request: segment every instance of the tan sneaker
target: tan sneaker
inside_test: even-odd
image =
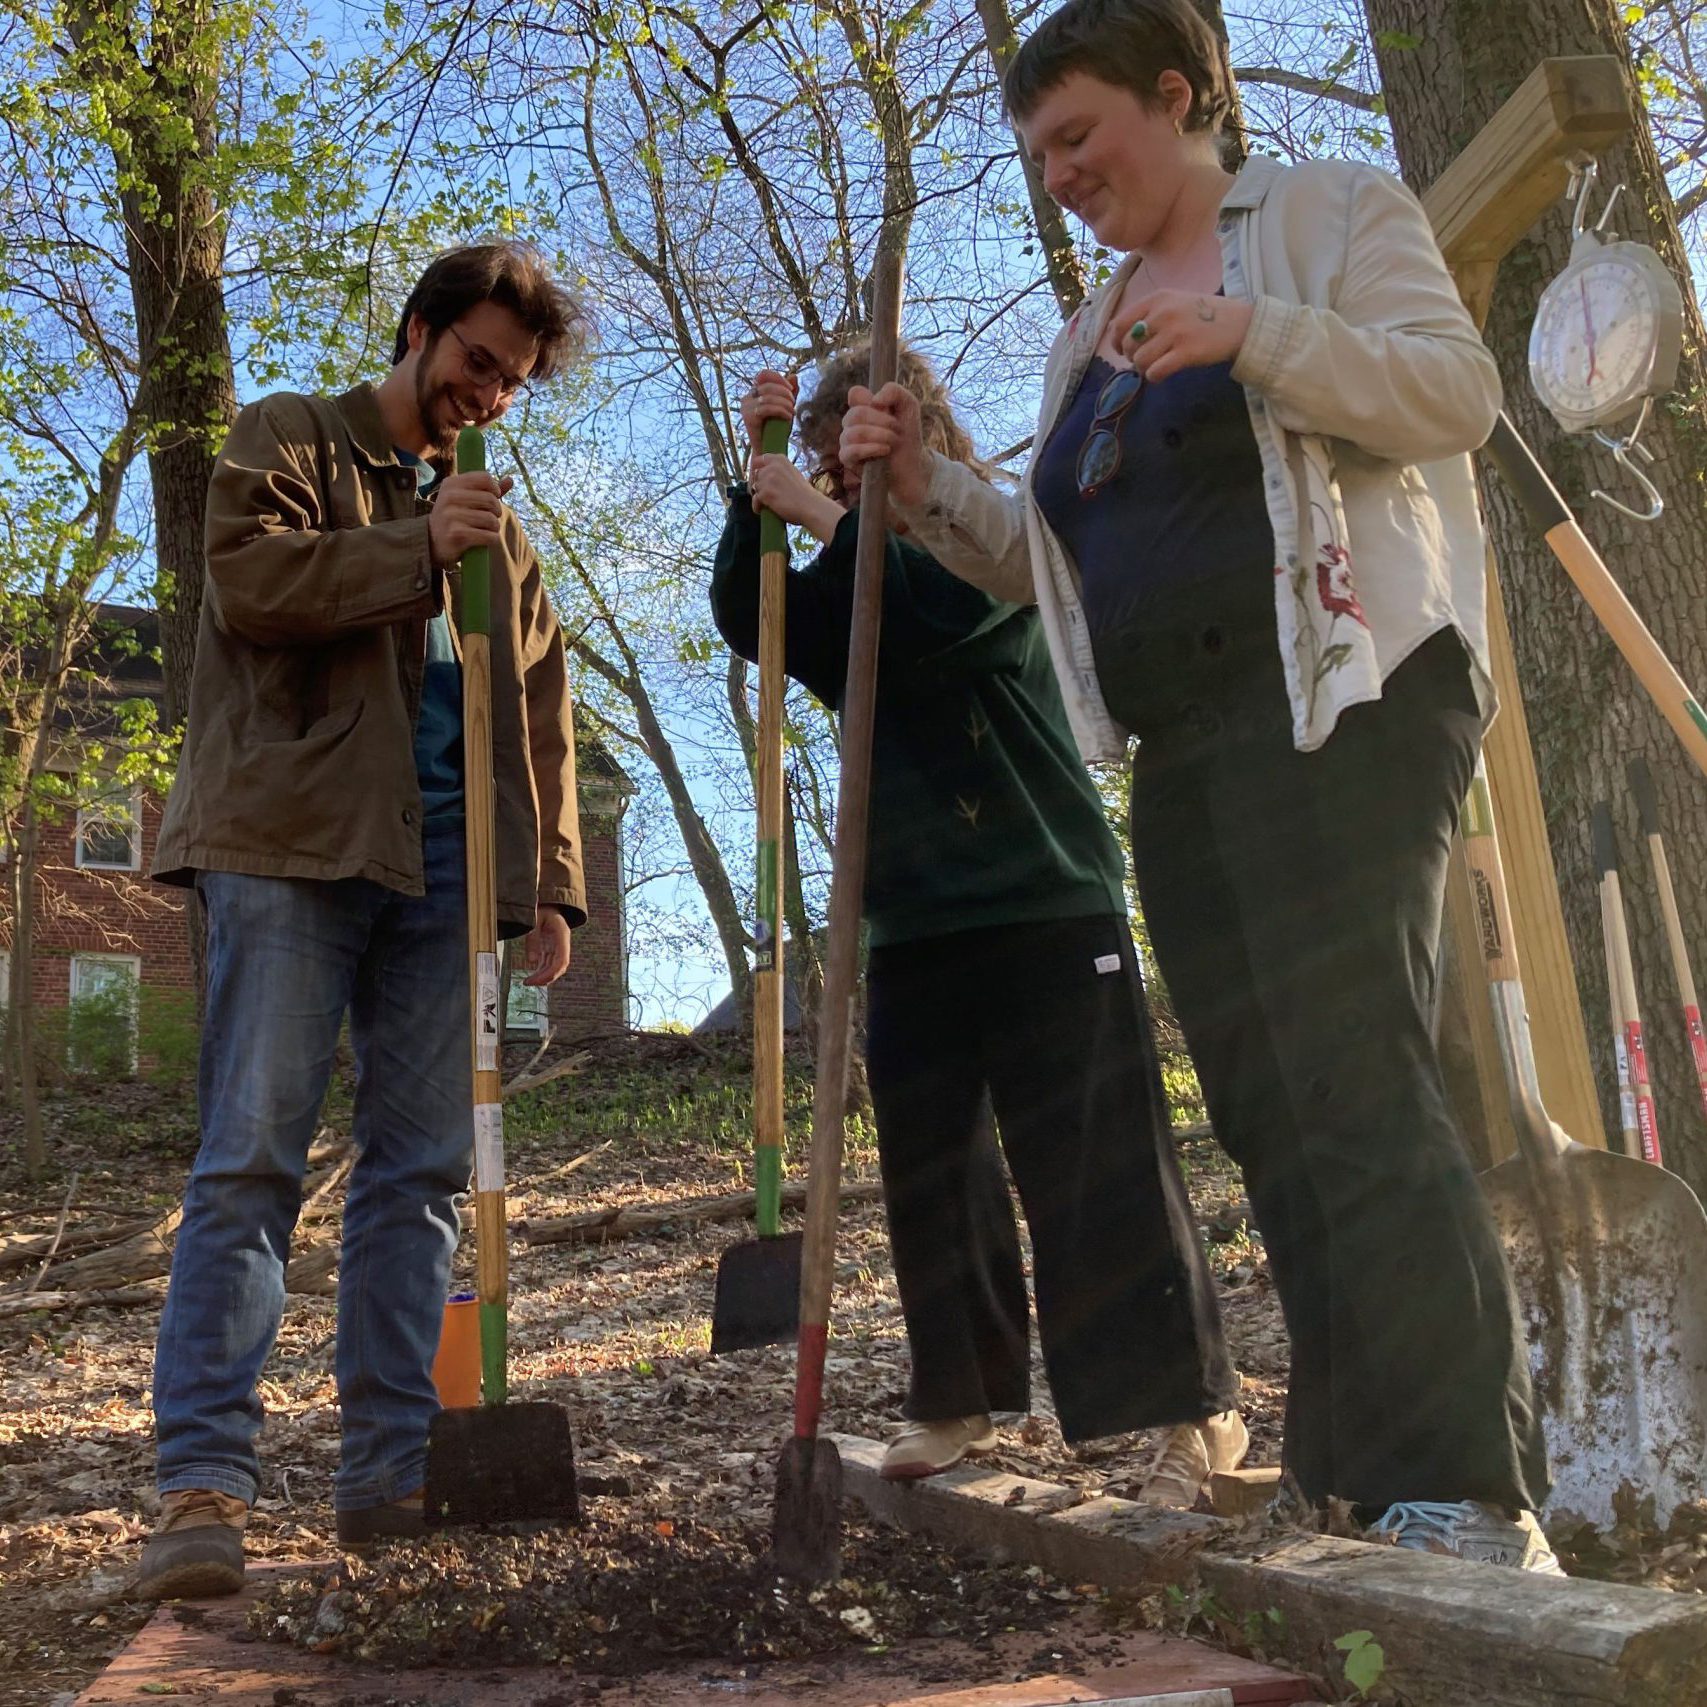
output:
[[[203,1598],[233,1594],[242,1589],[244,1573],[243,1537],[249,1507],[243,1500],[217,1491],[193,1489],[164,1494],[160,1520],[143,1552],[138,1580],[132,1591],[133,1599]]]
[[[910,1424],[890,1442],[880,1468],[880,1475],[887,1480],[912,1480],[930,1476],[951,1468],[965,1458],[993,1451],[999,1438],[988,1414]]]
[[[1202,1424],[1183,1424],[1172,1429],[1154,1456],[1135,1496],[1138,1501],[1183,1509],[1194,1508],[1212,1472],[1238,1469],[1249,1449],[1249,1432],[1237,1410],[1230,1410],[1207,1418]]]

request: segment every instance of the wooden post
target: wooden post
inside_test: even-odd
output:
[[[1422,198],[1462,296],[1479,326],[1485,321],[1499,262],[1566,191],[1570,158],[1598,153],[1627,134],[1632,122],[1620,66],[1610,55],[1543,60]],[[1547,1107],[1555,1120],[1582,1143],[1605,1145],[1605,1136],[1523,705],[1496,570],[1489,552],[1488,644],[1501,711],[1488,737],[1486,753],[1519,946],[1537,1066]],[[1484,983],[1462,848],[1457,849],[1446,909],[1454,972],[1449,999],[1464,1002],[1482,1102],[1482,1161],[1498,1161],[1514,1149],[1504,1080]]]

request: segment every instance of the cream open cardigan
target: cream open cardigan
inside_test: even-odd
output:
[[[1325,742],[1345,707],[1378,698],[1384,678],[1429,636],[1450,626],[1460,632],[1472,657],[1484,717],[1495,709],[1486,649],[1485,546],[1469,453],[1487,441],[1501,401],[1498,370],[1464,309],[1418,202],[1397,180],[1373,167],[1331,160],[1288,166],[1254,156],[1236,176],[1218,215],[1225,293],[1255,309],[1232,375],[1245,387],[1273,527],[1277,626],[1297,748],[1309,751]],[[1007,601],[1038,604],[1074,734],[1087,761],[1121,757],[1130,737],[1109,715],[1097,682],[1075,568],[1036,504],[1032,483],[1041,449],[1077,388],[1137,259],[1133,257],[1066,323],[1049,356],[1036,438],[1019,492],[1001,492],[959,462],[933,455],[927,495],[902,513],[918,543],[956,574]]]

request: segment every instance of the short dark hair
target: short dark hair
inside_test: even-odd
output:
[[[393,364],[407,356],[409,323],[418,314],[437,335],[482,302],[490,301],[515,313],[538,346],[530,381],[548,380],[582,356],[592,336],[590,319],[580,299],[553,278],[543,256],[531,245],[513,240],[451,248],[435,257],[418,280],[402,310],[394,346]]]
[[[1029,117],[1047,93],[1075,71],[1115,86],[1127,88],[1149,109],[1161,105],[1157,82],[1168,69],[1182,74],[1192,89],[1192,104],[1183,128],[1218,133],[1232,107],[1232,91],[1221,42],[1190,0],[1067,0],[1024,41],[1003,75],[1003,96],[1008,113],[1018,121]]]

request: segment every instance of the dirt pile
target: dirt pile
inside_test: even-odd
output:
[[[696,1521],[593,1511],[580,1528],[531,1534],[457,1533],[290,1579],[257,1603],[248,1617],[254,1635],[364,1662],[401,1666],[559,1663],[615,1676],[686,1660],[753,1662],[806,1658],[852,1647],[880,1650],[904,1639],[933,1636],[984,1642],[1005,1631],[1043,1629],[1091,1592],[1066,1588],[1032,1568],[974,1563],[897,1532],[850,1523],[844,1534],[842,1578],[825,1588],[810,1591],[776,1577],[765,1564],[768,1535],[747,1525],[718,1530]]]

